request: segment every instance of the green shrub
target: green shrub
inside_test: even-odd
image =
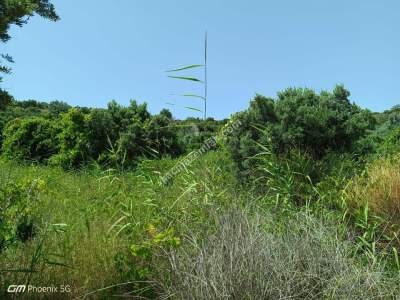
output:
[[[183,152],[183,146],[178,139],[176,132],[172,126],[171,119],[160,113],[160,114],[152,117],[145,125],[146,138],[147,144],[147,148],[151,151],[156,154],[156,157],[160,157],[166,154],[170,155],[173,157],[175,157]]]
[[[379,154],[390,155],[395,154],[400,152],[400,127],[397,127],[391,131],[382,143],[379,148],[378,152]]]
[[[319,173],[320,165],[314,162],[309,156],[298,151],[293,150],[285,156],[280,157],[266,150],[255,157],[257,161],[257,169],[255,174],[256,186],[259,187],[258,192],[265,196],[273,198],[276,205],[281,204],[289,205],[294,204],[302,205],[312,200],[316,196],[313,188],[313,184],[319,181],[321,174]]]
[[[218,133],[221,128],[228,120],[215,120],[212,118],[208,118],[204,120],[196,118],[188,118],[185,120],[176,122],[176,129],[181,145],[183,146],[186,153],[190,153],[192,151],[200,149],[204,143],[204,142],[213,137]]]
[[[57,137],[59,144],[59,152],[50,159],[51,164],[59,165],[65,168],[76,168],[89,160],[89,146],[90,148],[88,137],[87,121],[88,115],[83,112],[83,111],[76,108],[72,108],[65,114],[62,117],[59,125],[61,130]]]
[[[26,160],[44,162],[48,160],[53,154],[57,153],[59,145],[58,145],[56,137],[59,130],[55,123],[51,120],[37,117],[36,118],[20,119],[16,119],[13,121],[9,122],[5,129],[3,134],[4,140],[2,148],[4,155],[9,158],[20,160]]]
[[[370,112],[350,103],[348,98],[350,93],[341,86],[336,86],[332,93],[323,91],[319,95],[310,89],[290,88],[278,94],[277,100],[258,95],[250,103],[249,109],[234,116],[240,120],[243,125],[228,138],[228,144],[232,157],[238,165],[241,174],[245,174],[252,167],[252,163],[247,160],[262,150],[258,144],[268,144],[274,153],[280,155],[288,153],[294,148],[309,154],[313,158],[318,160],[322,158],[329,152],[351,152],[355,150],[357,142],[366,136],[369,130],[373,129],[375,125],[375,119]]]
[[[131,101],[130,107],[123,107],[113,101],[109,103],[108,109],[92,109],[87,113],[81,109],[73,108],[63,115],[60,123],[61,131],[58,137],[60,144],[60,152],[50,159],[52,163],[67,168],[76,168],[86,164],[91,161],[95,161],[101,164],[115,167],[127,165],[134,165],[139,158],[157,158],[167,155],[175,156],[183,151],[179,143],[175,132],[170,126],[171,119],[162,114],[151,116],[148,112],[145,104],[137,105],[136,101]]]
[[[17,240],[26,241],[34,235],[33,210],[38,194],[44,187],[44,182],[41,180],[34,180],[21,183],[9,182],[0,186],[0,251]]]
[[[0,89],[0,110],[3,110],[11,103],[13,98],[12,97],[6,90]]]
[[[70,108],[64,103],[60,102],[42,103],[31,100],[22,102],[17,102],[10,108],[15,110],[0,113],[0,131],[6,122],[9,122],[0,140],[4,144],[2,149],[6,157],[18,160],[31,160],[61,166],[66,169],[78,168],[93,162],[114,167],[125,165],[131,166],[135,165],[139,158],[159,158],[163,156],[170,156],[174,157],[182,153],[184,148],[178,138],[176,130],[172,125],[172,115],[166,110],[162,111],[159,115],[151,116],[145,103],[139,105],[133,100],[128,107],[120,106],[114,101],[110,102],[107,109]],[[30,115],[31,112],[35,117],[13,119],[13,116],[24,115]],[[20,108],[24,111],[16,111]]]
[[[118,136],[118,131],[117,126],[112,116],[108,110],[102,109],[92,109],[85,119],[85,125],[87,130],[88,148],[88,154],[93,160],[98,160],[101,155],[105,152],[107,152],[110,146],[110,142],[112,142],[116,140]]]

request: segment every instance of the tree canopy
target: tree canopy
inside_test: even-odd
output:
[[[46,19],[53,21],[59,20],[59,17],[56,12],[53,4],[48,0],[0,0],[0,41],[3,43],[7,42],[11,37],[9,31],[11,25],[16,25],[21,27],[28,22],[29,18],[36,14]],[[0,54],[0,73],[7,74],[11,72],[10,64],[14,62],[12,58],[9,54]],[[12,100],[11,95],[6,91],[0,88],[0,109],[4,109]],[[0,82],[2,81],[2,77],[0,75]]]

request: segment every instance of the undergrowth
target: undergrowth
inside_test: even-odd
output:
[[[267,151],[256,155],[257,169],[252,172],[252,180],[245,185],[236,177],[237,171],[235,165],[223,149],[208,153],[166,185],[160,179],[177,161],[169,159],[139,162],[136,169],[129,171],[96,167],[68,172],[56,167],[32,165],[22,165],[12,162],[1,162],[1,216],[2,232],[8,232],[0,257],[0,279],[3,296],[9,284],[54,285],[71,285],[71,292],[56,295],[59,299],[76,297],[104,299],[117,295],[141,297],[147,299],[170,297],[176,299],[233,299],[320,298],[392,298],[398,289],[399,269],[396,218],[389,215],[397,213],[397,159],[383,158],[364,166],[350,155],[333,155],[317,163],[301,152],[292,151],[290,155],[279,157]],[[25,226],[7,226],[21,223]]]

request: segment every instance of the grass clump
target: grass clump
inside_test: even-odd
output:
[[[364,175],[365,176],[357,176],[348,190],[349,200],[349,205],[356,207],[361,207],[368,205],[372,213],[386,218],[393,224],[399,224],[400,210],[400,156],[380,158],[369,165]]]
[[[220,217],[216,225],[216,232],[202,241],[193,236],[188,236],[184,247],[168,253],[169,263],[168,268],[160,271],[161,276],[169,275],[170,281],[163,287],[167,295],[175,299],[279,299],[283,298],[308,299],[381,298],[394,296],[399,285],[385,280],[382,270],[362,267],[351,257],[351,249],[349,244],[340,240],[333,227],[323,223],[308,214],[298,213],[284,227],[275,225],[277,221],[271,216],[251,215],[241,210],[231,210]]]

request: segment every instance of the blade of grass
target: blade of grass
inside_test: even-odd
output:
[[[203,111],[201,110],[196,108],[190,107],[185,107],[187,106],[183,107],[194,111],[201,112]]]
[[[164,72],[176,72],[189,69],[202,67],[205,65],[195,64],[194,65],[190,65],[186,66],[176,69],[168,70]]]
[[[174,76],[168,76],[168,77],[176,79],[185,80],[197,82],[202,83],[204,82],[196,78],[190,77]]]

